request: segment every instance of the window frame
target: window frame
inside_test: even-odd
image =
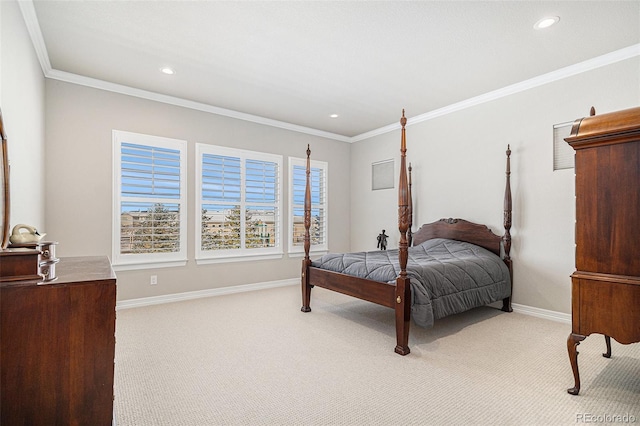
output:
[[[288,173],[289,175],[288,184],[289,197],[288,216],[289,223],[288,230],[288,254],[292,257],[299,257],[304,256],[304,245],[294,245],[293,241],[294,237],[294,209],[304,207],[304,204],[294,204],[294,166],[300,166],[306,170],[306,158],[293,157],[289,157]],[[328,252],[329,240],[329,203],[328,182],[329,178],[328,173],[329,166],[328,162],[316,160],[310,160],[311,169],[317,168],[322,170],[324,178],[324,185],[320,186],[324,189],[324,203],[314,204],[312,203],[311,208],[322,208],[324,211],[324,240],[322,244],[311,244],[310,249],[310,253],[317,255],[323,254]]]
[[[201,143],[196,143],[195,208],[195,259],[197,264],[223,263],[230,262],[273,259],[279,259],[283,257],[283,212],[282,208],[283,192],[283,156],[281,155]],[[241,246],[236,249],[208,250],[202,250],[202,206],[208,203],[203,200],[202,193],[203,156],[206,154],[240,158],[240,183],[241,195],[239,203],[241,212],[246,211],[246,206],[256,206],[255,202],[247,202],[246,197],[247,188],[246,183],[246,164],[247,160],[270,162],[277,163],[277,175],[276,202],[263,204],[275,208],[275,245],[271,247],[249,248]],[[246,226],[243,213],[241,216],[241,223],[240,234],[242,242],[246,236]]]
[[[112,130],[113,162],[113,184],[112,191],[113,195],[112,212],[112,263],[115,270],[140,269],[183,266],[187,263],[187,226],[188,216],[187,193],[187,141],[118,130]],[[179,205],[180,217],[180,236],[179,240],[180,248],[178,252],[164,253],[121,253],[121,225],[122,203],[127,200],[142,202],[169,202]],[[180,166],[179,174],[180,178],[180,193],[179,198],[142,198],[122,196],[122,156],[121,151],[123,143],[166,149],[179,150]]]

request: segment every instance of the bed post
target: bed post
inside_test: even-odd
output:
[[[507,298],[503,299],[503,305],[502,310],[508,312],[512,312],[512,308],[511,304],[513,292],[513,277],[512,262],[510,257],[511,239],[510,229],[512,224],[512,198],[510,184],[510,156],[511,154],[510,145],[508,145],[506,153],[506,183],[504,199],[504,223],[505,233],[503,237],[504,259],[503,259],[509,270],[511,285],[511,296]]]
[[[406,164],[406,141],[405,130],[406,120],[403,110],[400,122],[402,127],[401,132],[401,162],[400,166],[398,219],[400,235],[399,248],[399,260],[401,271],[399,276],[396,281],[396,299],[395,314],[397,345],[394,351],[401,355],[406,355],[410,353],[408,342],[410,319],[411,296],[410,287],[410,281],[407,275],[406,269],[408,258],[408,250],[407,231],[409,227],[409,200]]]
[[[412,236],[413,214],[412,189],[412,168],[411,163],[409,163],[408,170],[408,228],[407,235],[408,247],[412,247]]]
[[[309,255],[310,247],[311,206],[310,162],[310,146],[308,145],[306,153],[307,154],[306,165],[306,182],[304,204],[304,226],[305,230],[304,237],[304,248],[305,254],[302,263],[301,281],[302,297],[302,312],[311,312],[310,303],[311,287],[309,284],[309,280],[308,276],[309,272],[309,268],[311,263]]]

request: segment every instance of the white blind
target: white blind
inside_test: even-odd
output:
[[[120,220],[121,227],[120,240],[120,254],[159,253],[174,253],[180,251],[180,222],[181,154],[179,150],[122,142],[120,150],[121,157]]]
[[[241,197],[241,158],[219,155],[202,154],[202,182],[201,187],[202,209],[201,250],[239,249],[241,241],[240,225]]]
[[[121,143],[121,167],[122,187],[121,192],[123,196],[135,196],[147,198],[180,198],[180,152],[176,150],[128,143]]]
[[[278,198],[279,188],[279,175],[278,164],[270,161],[247,159],[246,164],[245,194],[246,202],[245,247],[250,248],[274,247],[276,243],[277,229],[279,211],[275,207]]]
[[[554,154],[553,161],[553,171],[557,170],[574,168],[575,154],[574,150],[564,139],[570,135],[573,122],[568,123],[556,124],[553,128],[553,150]]]
[[[238,203],[241,201],[241,163],[239,158],[217,155],[204,154],[202,160],[202,199],[209,202]]]
[[[246,160],[246,198],[247,202],[262,202],[271,203],[276,201],[277,195],[277,172],[277,164],[272,162],[255,160]]]
[[[278,246],[279,221],[280,167],[279,163],[271,161],[214,154],[202,153],[201,199],[201,238],[200,251],[271,248]]]

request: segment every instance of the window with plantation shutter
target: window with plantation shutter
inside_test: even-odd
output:
[[[322,252],[328,250],[328,210],[327,177],[328,163],[312,160],[310,173],[311,205],[311,215],[310,238],[312,252]],[[289,157],[290,204],[289,213],[289,253],[304,253],[304,203],[306,183],[306,159],[295,158]]]
[[[282,256],[281,232],[281,192],[282,156],[215,146],[206,144],[196,144],[196,187],[197,195],[196,208],[197,212],[196,223],[196,259],[200,262],[230,261],[260,258],[276,258]]]
[[[120,266],[144,267],[145,264],[172,266],[186,263],[186,141],[113,130],[114,150],[114,222],[113,265]]]

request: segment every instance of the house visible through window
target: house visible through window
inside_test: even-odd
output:
[[[328,237],[327,175],[328,163],[319,161],[311,161],[310,179],[311,199],[311,216],[310,233],[311,251],[328,251]],[[305,232],[304,221],[304,203],[306,183],[306,160],[298,158],[290,158],[289,164],[290,188],[290,224],[289,253],[304,253],[304,236]]]
[[[114,223],[113,260],[114,265],[135,265],[164,263],[168,266],[185,263],[186,257],[186,142],[178,140],[113,130],[114,150]]]
[[[282,156],[202,144],[196,144],[197,168],[196,175],[197,197],[196,207],[198,214],[195,227],[199,230],[196,240],[196,258],[201,261],[232,260],[241,260],[258,257],[266,258],[281,257],[282,253],[281,234],[281,190]]]

